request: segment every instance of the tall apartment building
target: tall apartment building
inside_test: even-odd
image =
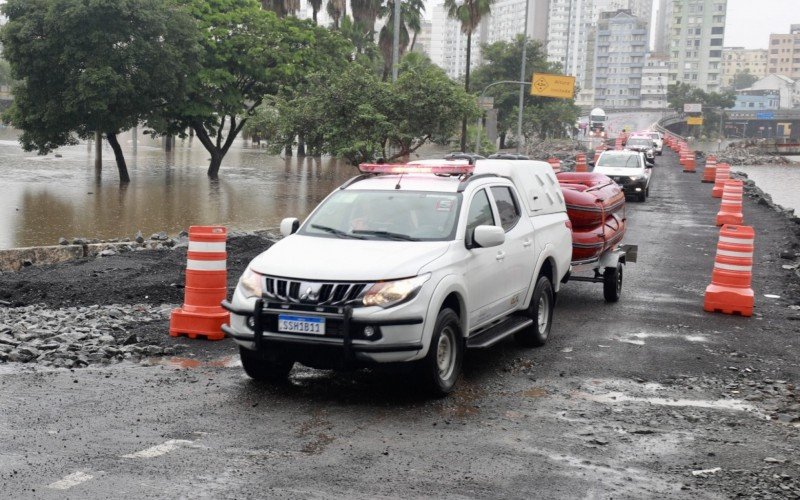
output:
[[[417,37],[413,50],[420,53],[426,54],[430,54],[432,31],[432,22],[425,20],[421,20],[421,29]]]
[[[645,108],[664,109],[668,107],[667,95],[668,79],[668,57],[652,54],[647,57],[645,64],[642,70],[641,99],[641,107]]]
[[[528,38],[544,42],[547,34],[548,9],[550,0],[496,0],[489,15],[484,18],[472,37],[471,68],[478,67],[482,63],[481,45],[502,41],[511,41],[525,31],[525,1],[530,2],[527,24]],[[464,75],[466,60],[466,36],[461,31],[460,23],[448,17],[441,0],[432,8],[431,33],[429,47],[426,52],[432,61],[444,69],[451,78],[458,79]]]
[[[727,4],[727,0],[673,0],[673,9],[670,27],[670,39],[669,54],[670,58],[669,83],[683,82],[707,91],[719,91],[721,86],[721,67]]]
[[[722,54],[721,69],[722,87],[732,89],[735,75],[742,72],[747,72],[755,76],[760,79],[767,75],[767,69],[768,51],[764,49],[746,49],[742,47],[724,47]]]
[[[649,39],[647,23],[631,14],[630,10],[621,10],[614,12],[602,13],[597,25],[595,42],[594,87],[596,105],[606,108],[632,108],[641,106],[641,98],[642,74],[648,50]]]
[[[654,55],[661,56],[669,56],[670,36],[670,24],[672,17],[673,0],[658,0],[655,24],[652,28],[654,32],[654,44],[653,49]]]
[[[769,57],[767,67],[767,74],[778,74],[786,76],[794,80],[800,79],[800,24],[791,24],[789,34],[770,34]]]
[[[575,76],[579,82],[584,78],[587,63],[586,56],[589,37],[593,22],[593,0],[549,0],[547,35],[547,42],[546,47],[549,61],[560,63],[565,74]]]
[[[619,10],[630,10],[631,14],[639,18],[647,23],[649,27],[653,11],[653,0],[593,0],[594,3],[593,22],[597,22],[600,18],[600,14],[604,12],[615,12]]]

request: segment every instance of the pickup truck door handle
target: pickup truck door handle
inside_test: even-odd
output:
[[[497,261],[502,261],[505,259],[506,253],[503,251],[498,251],[496,258]]]
[[[530,239],[525,239],[523,242],[523,247],[530,247],[532,243],[532,240]]]

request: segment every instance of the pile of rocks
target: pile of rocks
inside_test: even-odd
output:
[[[564,161],[574,161],[577,154],[583,153],[588,154],[589,150],[584,147],[581,143],[571,140],[546,140],[527,145],[526,153],[531,159],[545,161],[549,158],[554,157]]]
[[[723,162],[732,165],[738,165],[791,164],[796,163],[782,156],[767,154],[756,143],[747,142],[745,143],[731,143],[727,148],[717,155],[718,162]]]
[[[145,238],[141,231],[139,230],[133,238],[115,238],[106,240],[92,239],[81,237],[75,237],[68,239],[63,237],[59,238],[58,244],[63,246],[72,245],[80,245],[95,251],[89,253],[103,257],[137,250],[160,250],[178,248],[188,245],[188,233],[185,231],[181,231],[176,238],[172,238],[165,232],[154,233],[149,238]]]
[[[168,319],[173,306],[167,305],[158,306],[138,304],[125,305],[70,307],[51,309],[41,305],[11,308],[0,308],[0,362],[38,363],[47,366],[70,368],[78,368],[96,364],[108,364],[127,359],[137,360],[149,356],[172,355],[183,348],[182,343],[172,347],[165,347],[142,341],[134,334],[130,334],[127,327],[134,324],[138,325]]]

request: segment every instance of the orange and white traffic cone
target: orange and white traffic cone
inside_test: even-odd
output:
[[[715,172],[715,183],[712,190],[712,198],[721,198],[724,188],[724,183],[730,179],[730,165],[726,163],[721,163],[716,166]]]
[[[553,157],[547,159],[547,161],[550,165],[555,173],[559,173],[561,170],[561,160],[557,158]]]
[[[704,310],[710,312],[719,312],[727,314],[739,314],[743,316],[752,316],[754,305],[754,293],[751,287],[754,244],[754,231],[751,226],[727,225],[722,225],[712,276],[711,284],[706,288],[704,302]]]
[[[576,155],[576,159],[575,172],[586,172],[588,171],[586,155],[587,154],[581,153]]]
[[[685,158],[684,166],[683,171],[685,173],[695,173],[696,161],[696,156],[695,151],[687,150]]]
[[[725,224],[738,225],[743,223],[742,203],[743,195],[743,182],[740,180],[729,180],[724,183],[723,193],[721,203],[720,210],[717,214],[716,221],[716,225],[721,226]]]
[[[183,307],[172,310],[169,334],[174,337],[185,335],[191,338],[203,337],[209,340],[221,340],[226,336],[222,331],[222,325],[229,323],[229,313],[219,305],[226,298],[227,292],[226,247],[227,231],[225,227],[217,226],[190,226],[186,276],[185,297]]]
[[[706,183],[714,183],[715,179],[717,160],[716,156],[710,154],[706,159],[706,161],[701,182]]]

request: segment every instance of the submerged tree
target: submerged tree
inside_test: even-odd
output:
[[[130,181],[124,156],[117,137],[119,133],[151,118],[170,103],[185,99],[188,75],[196,72],[198,48],[195,22],[191,17],[168,0],[92,0],[9,0],[1,7],[8,20],[0,35],[6,57],[18,82],[14,89],[14,101],[5,118],[22,131],[20,141],[24,149],[45,154],[60,146],[77,143],[77,138],[90,138],[97,132],[105,135],[114,152],[121,183]]]

